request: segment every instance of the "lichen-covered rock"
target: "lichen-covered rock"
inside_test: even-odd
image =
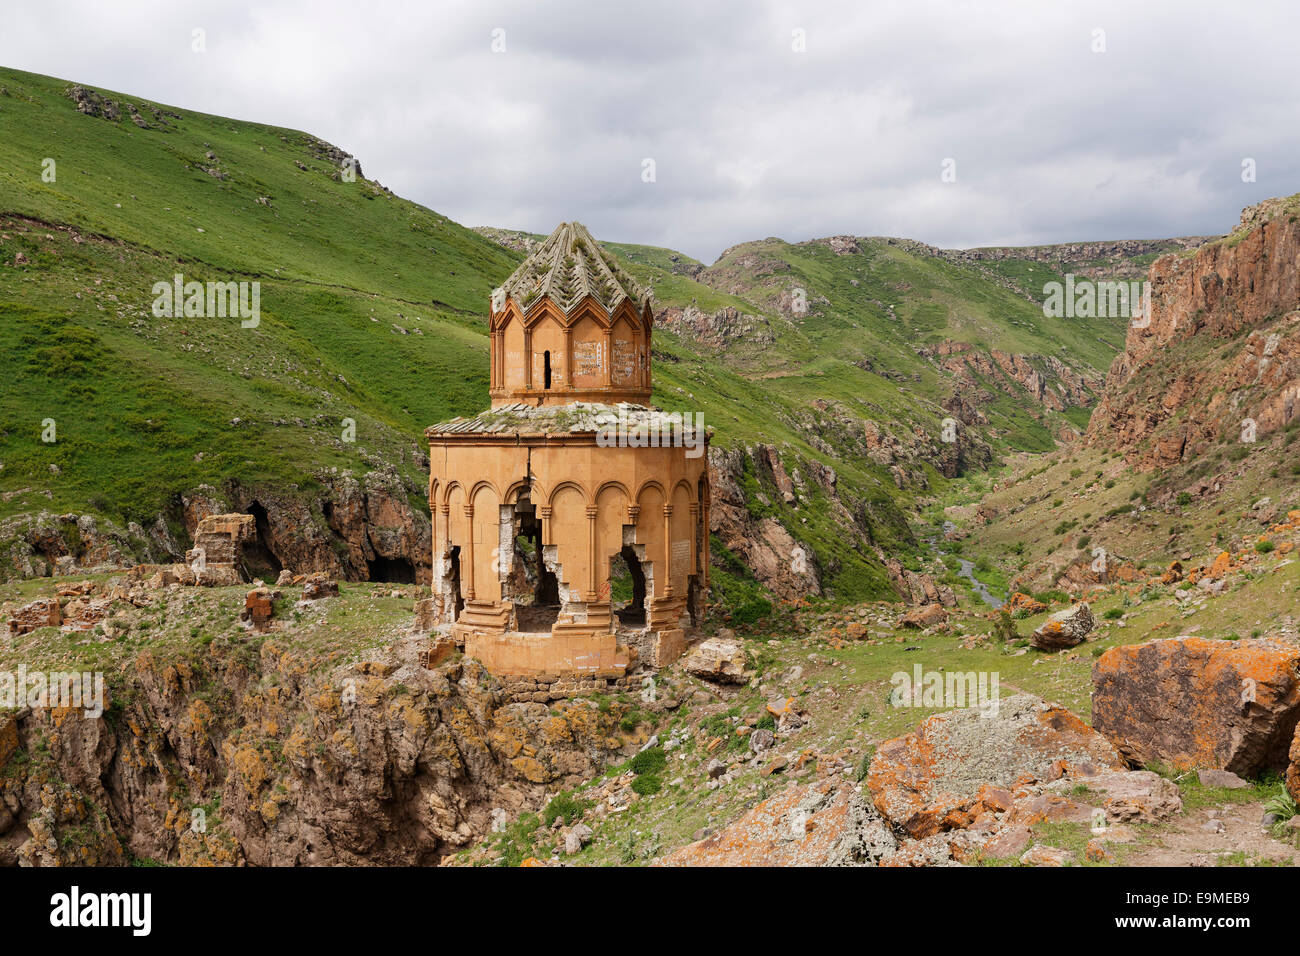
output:
[[[1087,603],[1081,602],[1053,614],[1031,635],[1030,645],[1043,650],[1059,650],[1076,646],[1084,641],[1095,626],[1096,622]]]
[[[1183,805],[1179,788],[1174,782],[1151,771],[1138,770],[1101,773],[1081,779],[1072,779],[1053,785],[1062,789],[1084,785],[1090,792],[1104,796],[1102,807],[1109,823],[1156,823],[1169,819],[1182,811]]]
[[[679,849],[658,862],[663,866],[820,866],[875,865],[897,850],[897,840],[868,800],[846,788],[832,789],[828,784],[793,786],[761,803],[718,832]]]
[[[302,600],[307,601],[314,601],[339,595],[339,587],[337,582],[324,573],[317,572],[307,576],[303,584]]]
[[[488,833],[493,810],[538,810],[558,788],[574,786],[624,750],[619,728],[626,706],[599,707],[584,699],[547,705],[509,703],[504,687],[474,660],[447,662],[432,670],[420,666],[424,641],[415,638],[369,652],[366,660],[323,667],[311,650],[282,645],[272,633],[251,654],[241,640],[197,645],[186,655],[161,659],[143,651],[124,675],[129,689],[110,706],[112,720],[37,708],[0,728],[0,758],[24,750],[49,754],[42,761],[8,761],[0,780],[0,837],[22,827],[41,838],[17,856],[11,839],[0,839],[0,863],[114,865],[131,857],[202,865],[430,865]]]
[[[1160,762],[1179,769],[1213,768],[1251,776],[1269,768],[1284,769],[1300,712],[1300,646],[1285,641],[1264,639],[1232,641],[1181,637],[1113,648],[1103,654],[1093,669],[1093,725],[1110,739],[1129,762],[1140,766]]]
[[[899,621],[900,626],[910,628],[923,629],[947,622],[948,617],[947,613],[940,604],[926,604],[904,614]]]
[[[746,669],[747,663],[744,644],[737,640],[716,637],[706,639],[691,649],[683,659],[682,666],[688,673],[701,679],[716,682],[738,684],[746,683],[750,676]]]
[[[1298,725],[1289,750],[1289,762],[1285,777],[1285,785],[1288,792],[1296,801],[1300,803],[1300,725]]]
[[[1031,695],[1023,694],[1001,700],[996,710],[964,709],[936,715],[922,722],[915,731],[879,745],[866,778],[876,807],[886,819],[912,837],[924,837],[942,830],[966,827],[977,813],[981,786],[1010,787],[1025,777],[1045,780],[1060,775],[1064,767],[1084,772],[1123,768],[1122,759],[1110,743],[1067,710],[1047,703]]]

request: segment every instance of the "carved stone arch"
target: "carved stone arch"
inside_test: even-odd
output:
[[[540,305],[529,312],[524,312],[523,321],[524,328],[531,331],[548,319],[556,324],[557,328],[564,329],[567,320],[563,313],[553,306],[549,298],[544,298]]]
[[[593,500],[598,504],[601,496],[604,491],[609,488],[616,488],[623,493],[629,505],[633,503],[633,498],[629,489],[622,481],[616,480],[607,480],[598,487]]]
[[[636,503],[640,506],[644,494],[648,490],[652,489],[657,491],[662,501],[667,502],[670,498],[667,490],[657,479],[646,479],[638,488],[636,496]]]
[[[490,490],[496,498],[498,504],[502,502],[502,496],[492,481],[488,479],[481,479],[475,483],[468,493],[468,498],[470,503],[474,503],[481,491],[486,488]]]
[[[501,504],[516,504],[521,493],[526,491],[530,493],[530,499],[540,487],[540,482],[520,479],[512,483],[505,491],[501,498]],[[546,500],[543,496],[538,495],[538,501]]]
[[[548,505],[553,506],[561,492],[567,489],[573,489],[579,492],[583,499],[585,505],[593,505],[594,501],[586,487],[579,482],[571,480],[564,480],[556,485],[546,499]]]
[[[646,327],[644,315],[636,310],[630,299],[625,298],[614,310],[609,321],[611,328],[619,319],[625,319],[634,331],[644,331]]]
[[[464,498],[467,495],[463,485],[457,480],[453,480],[448,481],[444,487],[442,499],[440,504],[444,506],[451,504],[451,498],[453,493],[459,490]]]

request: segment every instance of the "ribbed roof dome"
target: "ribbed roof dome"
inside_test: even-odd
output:
[[[536,252],[530,255],[500,287],[506,298],[512,299],[526,313],[547,297],[568,316],[589,294],[610,314],[626,298],[640,312],[651,295],[622,269],[614,256],[600,247],[585,226],[576,222],[560,224]]]

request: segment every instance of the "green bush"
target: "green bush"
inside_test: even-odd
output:
[[[557,818],[562,818],[566,825],[571,825],[582,816],[585,811],[593,805],[593,801],[578,799],[570,792],[564,792],[553,798],[547,805],[543,813],[543,821],[549,828]]]
[[[664,769],[667,762],[666,754],[662,748],[654,747],[636,754],[631,760],[629,765],[631,770],[638,775],[654,774]]]
[[[662,784],[660,778],[655,774],[645,774],[635,778],[632,784],[632,790],[636,793],[643,796],[650,795],[659,792],[662,788]]]
[[[1104,613],[1103,618],[1110,620],[1115,620],[1121,618],[1124,613],[1123,609],[1118,607],[1109,609]]]
[[[1275,549],[1275,543],[1271,540],[1260,540],[1255,545],[1255,551],[1261,554],[1267,554],[1271,552]]]

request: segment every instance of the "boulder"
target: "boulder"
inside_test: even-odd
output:
[[[1065,850],[1053,847],[1036,844],[1021,856],[1019,861],[1021,865],[1040,867],[1063,867],[1073,860],[1072,854]]]
[[[303,585],[302,601],[313,601],[339,595],[338,583],[322,571],[307,575]]]
[[[1157,823],[1168,819],[1181,812],[1183,807],[1179,788],[1174,782],[1150,770],[1108,772],[1068,782],[1068,786],[1073,787],[1081,783],[1091,791],[1104,796],[1103,808],[1109,823]]]
[[[1289,763],[1285,777],[1285,785],[1288,792],[1296,801],[1300,803],[1300,726],[1298,726],[1289,749]]]
[[[824,793],[819,785],[792,786],[758,805],[718,832],[679,849],[658,862],[663,866],[824,866],[875,865],[889,858],[898,848],[896,838],[868,800],[846,787]]]
[[[1024,851],[1032,839],[1032,832],[1028,826],[1020,824],[1014,824],[1006,827],[998,832],[985,843],[982,849],[982,855],[987,858],[994,859],[1015,857]]]
[[[746,657],[744,645],[740,641],[715,637],[706,639],[689,651],[683,661],[683,667],[690,674],[701,679],[716,682],[738,684],[746,683],[750,676],[746,670]]]
[[[947,613],[940,604],[926,604],[908,612],[900,618],[899,625],[903,627],[922,629],[946,622],[948,618]]]
[[[566,855],[573,855],[579,852],[591,839],[593,832],[591,828],[583,823],[578,823],[566,832],[564,842]]]
[[[1053,614],[1030,636],[1030,645],[1043,650],[1058,650],[1073,647],[1083,642],[1095,626],[1096,622],[1086,602],[1081,602]]]
[[[963,709],[935,715],[922,722],[914,732],[880,744],[872,761],[867,780],[875,806],[886,819],[911,837],[925,837],[942,830],[967,827],[983,808],[980,793],[984,784],[1008,789],[1024,779],[1052,779],[1067,770],[1085,773],[1125,769],[1120,755],[1109,742],[1068,711],[1025,693],[1001,700],[996,709]]]
[[[1048,605],[1022,592],[1015,592],[1007,602],[1006,606],[1009,612],[1025,611],[1031,616],[1047,610]]]
[[[1198,775],[1200,783],[1206,787],[1229,789],[1240,789],[1250,786],[1249,782],[1234,773],[1228,771],[1212,769],[1201,769]]]
[[[1300,712],[1300,645],[1266,639],[1230,641],[1193,637],[1179,637],[1109,649],[1093,669],[1093,724],[1108,737],[1130,763],[1140,766],[1160,762],[1178,769],[1207,768],[1253,776],[1269,768],[1285,768]]]

